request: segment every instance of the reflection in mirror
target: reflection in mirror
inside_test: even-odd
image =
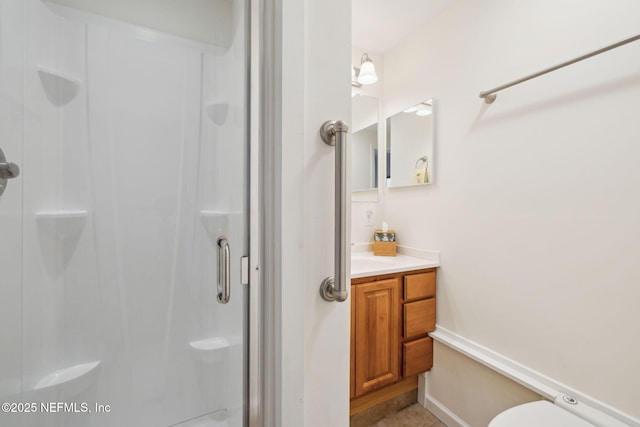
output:
[[[360,95],[352,98],[352,135],[351,139],[352,143],[351,163],[352,167],[352,191],[357,191],[373,189],[377,188],[378,119],[378,99],[373,97]]]
[[[399,187],[429,184],[433,183],[433,154],[435,113],[432,98],[413,106],[387,119],[387,187]]]

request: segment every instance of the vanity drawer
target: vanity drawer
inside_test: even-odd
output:
[[[405,339],[425,334],[431,331],[435,330],[435,316],[436,304],[435,297],[423,300],[404,304],[403,311],[403,335]]]
[[[408,275],[404,276],[404,299],[408,300],[431,297],[434,297],[436,293],[436,272],[434,271],[424,273]]]
[[[421,373],[431,369],[433,365],[433,342],[430,337],[427,337],[408,342],[403,344],[403,376],[407,377]]]

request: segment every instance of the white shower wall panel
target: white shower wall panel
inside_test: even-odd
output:
[[[85,71],[85,26],[81,23],[71,22],[52,13],[41,2],[30,0],[24,2],[25,14],[25,60],[24,86],[26,115],[24,125],[24,152],[22,181],[24,185],[23,268],[23,371],[25,391],[32,390],[40,380],[59,369],[96,359],[98,355],[97,318],[95,314],[99,309],[96,263],[91,248],[93,243],[86,222],[87,216],[69,220],[64,213],[86,209],[91,201],[88,164],[86,94],[81,84],[77,94],[63,103],[57,97],[59,87],[55,81],[44,81],[38,70],[43,69],[83,79]],[[67,235],[62,230],[70,220],[85,226]],[[43,214],[63,214],[59,218],[42,221],[39,216]]]

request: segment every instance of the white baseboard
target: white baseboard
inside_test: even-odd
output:
[[[454,413],[447,407],[426,391],[425,387],[425,383],[429,373],[427,372],[419,376],[419,380],[418,403],[428,410],[448,427],[470,427],[470,425],[468,424]]]

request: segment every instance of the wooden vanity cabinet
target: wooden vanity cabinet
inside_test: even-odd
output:
[[[416,375],[432,368],[433,359],[433,347],[432,340],[427,334],[435,329],[435,309],[436,269],[426,269],[393,274],[352,279],[351,296],[351,385],[352,413],[354,413],[353,406],[356,401],[368,399],[377,393],[386,398],[393,397],[392,387],[398,388],[398,394],[417,384]]]

